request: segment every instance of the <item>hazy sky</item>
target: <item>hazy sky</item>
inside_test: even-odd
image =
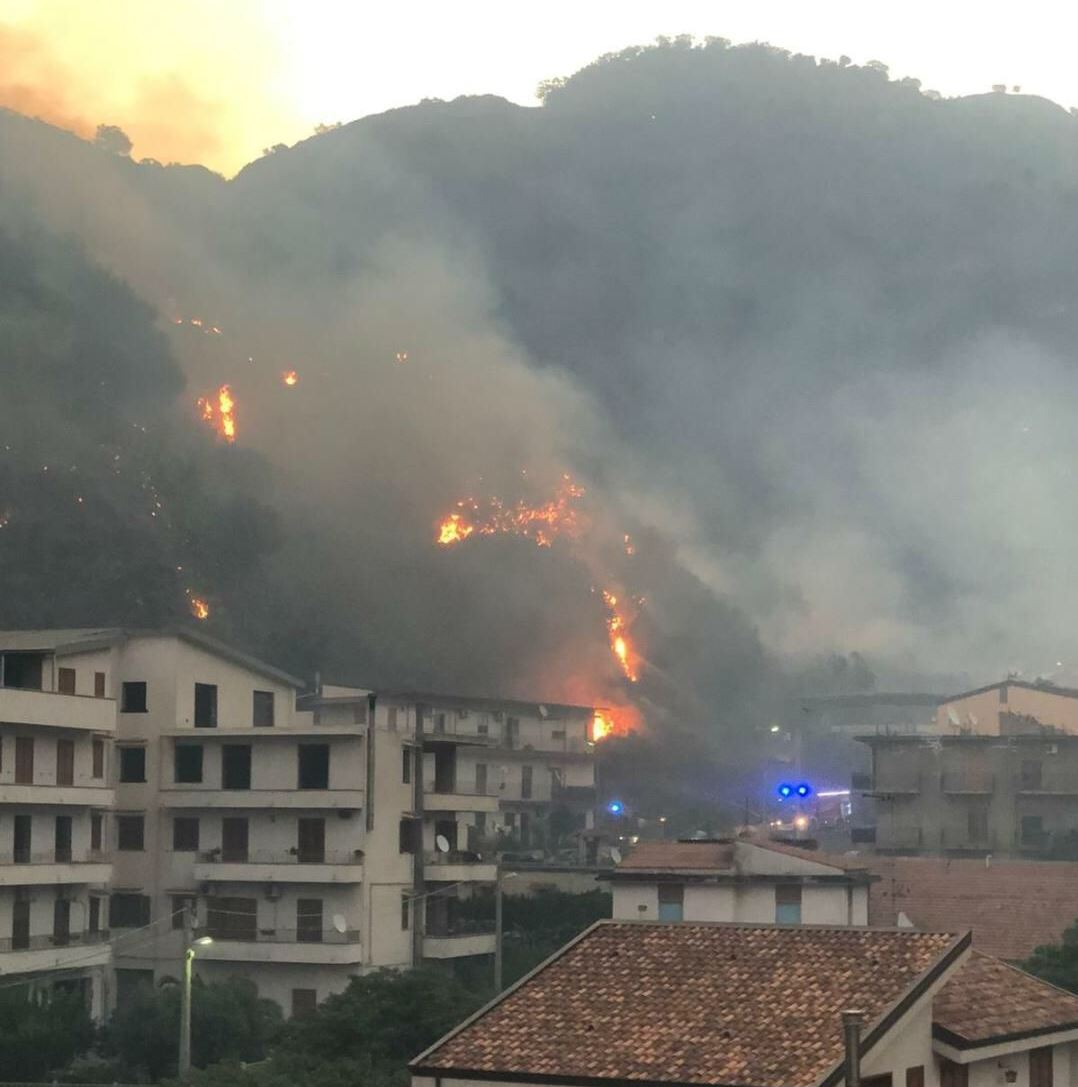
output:
[[[320,122],[344,121],[426,98],[490,92],[529,104],[540,79],[571,73],[602,53],[680,33],[768,41],[797,52],[833,57],[846,53],[856,62],[883,60],[896,76],[913,75],[945,95],[983,92],[995,83],[1016,84],[1068,106],[1078,103],[1078,67],[1073,63],[1074,6],[1054,0],[1028,0],[1024,4],[943,0],[666,0],[662,3],[621,0],[548,0],[536,5],[483,0],[375,4],[350,0],[0,0],[0,103],[88,134],[102,121],[121,125],[134,139],[136,157],[200,161],[229,174],[273,142],[295,142]]]

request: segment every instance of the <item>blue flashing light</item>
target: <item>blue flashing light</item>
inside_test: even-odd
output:
[[[782,799],[786,799],[793,795],[793,786],[786,783],[778,785],[778,794]]]
[[[802,798],[806,798],[810,796],[813,791],[811,786],[806,783],[800,783],[796,789],[797,795]]]
[[[608,812],[613,815],[620,815],[623,811],[623,806],[621,802],[617,800],[612,800],[607,805]]]

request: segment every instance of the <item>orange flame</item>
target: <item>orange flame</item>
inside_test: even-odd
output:
[[[538,547],[551,547],[555,538],[562,534],[573,537],[581,531],[581,517],[574,504],[586,493],[567,473],[562,479],[555,497],[542,505],[530,506],[522,500],[508,507],[499,497],[489,498],[485,514],[478,500],[469,497],[456,502],[457,511],[446,516],[437,526],[436,542],[442,546],[450,546],[460,542],[475,533],[485,536],[504,534],[521,536],[533,540]]]
[[[618,597],[607,590],[602,590],[602,597],[608,611],[607,626],[610,648],[626,678],[635,683],[638,679],[637,655],[628,638],[628,630],[631,620],[619,606]]]
[[[207,602],[203,598],[192,596],[189,601],[189,605],[191,613],[195,618],[201,621],[207,619],[210,614],[210,608]]]
[[[235,402],[230,386],[226,384],[220,387],[216,395],[216,404],[212,398],[204,397],[198,398],[197,405],[201,419],[215,428],[220,435],[230,444],[234,442],[236,437]]]
[[[591,741],[597,743],[611,736],[621,736],[637,730],[642,726],[642,719],[639,711],[633,704],[614,707],[601,707],[595,709],[591,729]]]
[[[294,370],[290,370],[283,373],[282,378],[284,385],[291,387],[295,386],[298,382],[298,373]]]
[[[634,542],[629,534],[624,534],[624,546],[625,554],[630,557],[634,556],[636,552],[636,548]]]

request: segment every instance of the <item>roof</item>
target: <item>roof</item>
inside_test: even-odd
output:
[[[475,697],[464,695],[444,694],[396,689],[376,689],[378,700],[402,702],[412,704],[419,703],[437,708],[442,706],[465,709],[481,709],[497,711],[515,711],[536,716],[555,718],[575,716],[586,716],[590,718],[595,712],[595,707],[539,701],[516,700],[492,697]],[[326,701],[348,701],[348,698],[331,698]]]
[[[306,687],[305,681],[195,629],[179,626],[156,629],[98,628],[70,628],[0,631],[0,651],[51,652],[60,655],[88,651],[122,643],[130,638],[147,637],[176,637],[245,668],[299,689]]]
[[[873,925],[894,925],[902,912],[914,926],[931,930],[972,930],[973,946],[987,954],[1011,961],[1027,959],[1037,945],[1057,943],[1078,912],[1078,864],[1061,861],[987,861],[983,859],[930,857],[867,857],[870,869],[881,877],[869,890],[869,922]]]
[[[1005,686],[1014,687],[1070,698],[1078,698],[1078,689],[1057,686],[1046,683],[1036,683],[1013,679],[1007,679],[956,694],[939,698],[940,705],[944,706],[952,702],[999,689]]]
[[[415,1073],[504,1080],[620,1081],[789,1087],[807,1087],[840,1075],[843,1050],[840,1011],[856,1006],[866,1013],[865,1049],[870,1049],[890,1023],[954,963],[968,946],[968,937],[903,930],[602,921],[411,1063]]]
[[[933,1006],[934,1036],[959,1048],[968,1048],[1070,1029],[1078,1028],[1078,997],[985,954],[974,952],[955,977],[948,981],[935,997]]]
[[[849,858],[817,852],[764,838],[745,838],[736,840],[731,839],[712,839],[640,842],[617,867],[616,873],[688,873],[704,875],[715,873],[735,873],[741,870],[737,855],[737,848],[755,848],[843,871],[864,871],[869,867],[863,857]]]

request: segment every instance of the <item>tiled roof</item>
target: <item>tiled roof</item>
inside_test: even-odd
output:
[[[1078,996],[1062,990],[989,956],[974,952],[958,973],[946,983],[934,1000],[933,1010],[934,1032],[937,1037],[961,1049],[1007,1039],[1078,1027]]]
[[[904,913],[916,927],[931,930],[972,931],[974,948],[1008,961],[1026,960],[1037,945],[1056,943],[1078,914],[1078,864],[1065,862],[992,861],[987,867],[983,859],[955,859],[924,857],[869,857],[870,869],[881,877],[870,889],[869,923],[886,927],[897,923],[899,913]]]
[[[650,841],[637,844],[630,855],[619,864],[618,869],[628,871],[646,871],[677,870],[681,871],[730,870],[734,867],[735,850],[732,841],[704,841]]]
[[[907,930],[618,922],[599,922],[532,975],[412,1063],[417,1074],[492,1075],[499,1079],[546,1077],[744,1085],[756,1087],[811,1087],[839,1067],[843,1052],[840,1012],[853,1006],[866,1012],[866,1045],[872,1045],[872,1025],[939,971],[966,946],[964,937]]]
[[[869,866],[864,856],[847,857],[800,848],[786,843],[769,840],[751,839],[748,844],[807,861],[846,871],[865,871]]]

